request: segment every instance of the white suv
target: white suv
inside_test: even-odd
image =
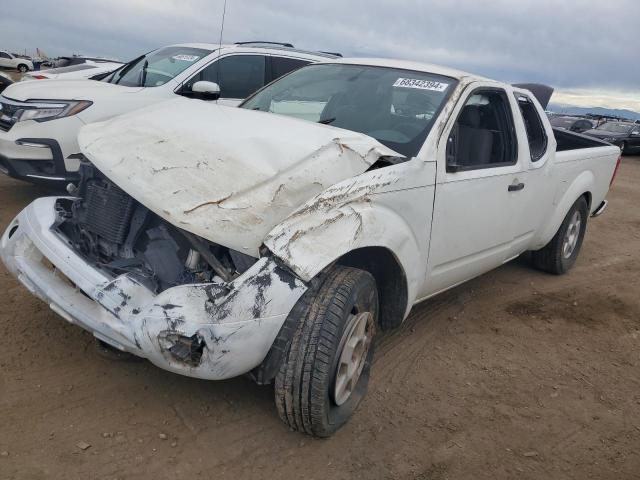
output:
[[[31,60],[19,57],[6,51],[0,50],[0,67],[14,70],[18,70],[19,72],[24,73],[34,68]]]
[[[296,50],[289,44],[275,44],[264,42],[243,42],[231,45],[203,44],[181,44],[164,47],[136,58],[101,80],[51,80],[44,82],[19,82],[8,87],[0,97],[0,170],[13,177],[37,183],[62,186],[77,179],[80,155],[77,140],[78,129],[86,124],[103,120],[181,95],[186,97],[213,101],[235,107],[247,96],[278,77],[307,64],[335,58],[334,54]]]

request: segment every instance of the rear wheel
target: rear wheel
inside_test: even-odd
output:
[[[532,260],[535,267],[547,272],[559,275],[565,273],[572,267],[575,262],[580,251],[586,229],[586,225],[588,216],[588,206],[584,197],[580,197],[571,207],[558,231],[552,239],[545,247],[540,250],[532,252]]]
[[[302,315],[275,380],[275,401],[280,417],[291,429],[320,437],[330,436],[347,422],[365,395],[368,383],[378,316],[378,296],[374,278],[368,272],[350,267],[334,266],[316,290],[308,292],[300,301],[305,303]]]

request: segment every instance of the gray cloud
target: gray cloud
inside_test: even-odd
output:
[[[301,2],[293,0],[265,0],[261,2],[229,0],[224,41],[255,39],[289,41],[300,47],[342,52],[346,55],[377,56],[412,59],[451,66],[505,81],[541,81],[564,89],[614,89],[634,94],[640,92],[640,64],[637,60],[640,42],[635,31],[640,17],[640,0],[585,0],[581,1],[531,0],[485,2],[476,0],[391,1],[387,0]],[[16,50],[42,48],[50,55],[78,52],[128,59],[163,44],[192,41],[217,42],[223,2],[200,0],[83,0],[9,0],[3,4],[0,22],[0,46]]]

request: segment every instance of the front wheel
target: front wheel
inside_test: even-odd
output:
[[[378,320],[378,295],[375,280],[368,272],[351,267],[335,266],[328,273],[316,290],[308,292],[300,300],[304,305],[303,312],[275,380],[275,401],[280,417],[291,429],[320,437],[330,436],[347,422],[365,395],[368,383],[373,353],[373,342]]]
[[[532,252],[532,260],[535,267],[541,270],[558,275],[566,273],[572,267],[576,260],[580,250],[586,230],[586,226],[588,215],[588,206],[584,197],[580,197],[573,205],[566,216],[558,231],[549,243],[540,250]]]
[[[17,69],[21,73],[25,73],[30,69],[24,64],[20,64]]]

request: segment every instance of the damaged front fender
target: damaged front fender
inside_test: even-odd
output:
[[[435,164],[415,159],[404,163],[370,171],[330,187],[297,210],[276,228],[271,231],[265,240],[265,246],[303,280],[309,281],[329,265],[351,251],[366,247],[383,247],[391,251],[399,261],[407,278],[410,306],[424,280],[421,273],[427,260],[428,243],[417,239],[429,239],[429,234],[434,192]]]

